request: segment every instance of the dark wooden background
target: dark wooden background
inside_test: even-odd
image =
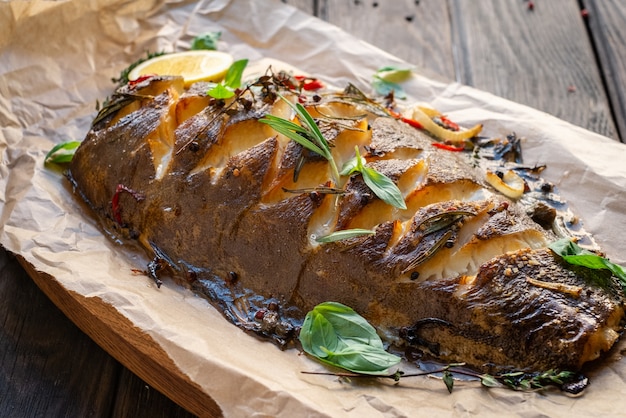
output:
[[[413,64],[425,75],[452,81],[458,81],[549,113],[572,123],[617,140],[626,138],[626,106],[624,93],[626,82],[626,2],[622,0],[446,0],[288,0],[284,2],[336,25],[364,40]],[[193,416],[149,386],[102,350],[65,317],[35,285],[13,257],[0,248],[0,417],[185,417]]]

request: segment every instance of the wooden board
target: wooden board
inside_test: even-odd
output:
[[[196,415],[203,417],[222,417],[221,410],[214,400],[186,376],[181,373],[171,360],[146,333],[136,327],[109,305],[98,298],[88,298],[69,291],[49,275],[36,270],[19,255],[17,259],[39,287],[65,315],[107,352],[134,373],[174,401]],[[128,414],[130,410],[124,409],[123,414]],[[93,378],[99,377],[95,372]]]

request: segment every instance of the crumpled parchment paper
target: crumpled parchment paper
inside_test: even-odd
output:
[[[72,195],[61,173],[44,167],[43,157],[56,143],[83,138],[95,113],[95,104],[113,91],[112,77],[147,52],[187,50],[194,36],[210,31],[222,31],[219,48],[239,58],[279,60],[339,87],[350,81],[367,91],[372,74],[383,65],[404,64],[398,59],[359,40],[338,29],[279,2],[244,0],[188,1],[77,0],[73,1],[0,3],[0,244],[59,282],[65,289],[109,305],[154,339],[177,367],[215,400],[226,416],[552,416],[619,416],[626,408],[626,366],[617,347],[600,366],[590,369],[591,384],[582,397],[572,398],[555,392],[547,395],[481,388],[477,382],[458,382],[452,394],[435,378],[404,379],[400,384],[345,381],[326,376],[307,375],[300,372],[325,369],[293,349],[283,353],[271,344],[248,336],[222,318],[206,301],[168,282],[158,292],[149,279],[131,272],[146,267],[144,256],[108,239]],[[485,133],[495,136],[513,132],[522,137],[526,164],[548,164],[543,176],[554,184],[612,260],[624,265],[623,234],[626,229],[626,146],[548,115],[459,84],[449,84],[416,75],[405,85],[410,101],[426,101],[462,124],[485,123]]]

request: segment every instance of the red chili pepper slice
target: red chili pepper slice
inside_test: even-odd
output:
[[[315,78],[311,78],[303,75],[296,75],[292,77],[301,82],[301,86],[303,90],[309,91],[318,90],[324,87],[324,84],[319,80]]]
[[[120,225],[122,224],[121,215],[121,209],[119,203],[119,197],[121,192],[126,192],[130,194],[136,201],[140,201],[144,199],[143,195],[127,187],[122,184],[118,184],[115,191],[111,201],[111,206],[114,218],[116,222]]]
[[[393,117],[417,129],[423,129],[423,126],[417,121],[413,119],[407,118],[396,112],[389,109],[388,110],[389,114]]]
[[[308,82],[304,83],[302,87],[304,90],[309,91],[318,90],[324,87],[323,83],[320,81],[316,79],[313,80]]]
[[[444,150],[457,152],[464,151],[466,147],[462,146],[456,146],[435,142],[431,144],[436,147]]]
[[[423,129],[423,126],[417,121],[416,120],[404,117],[401,117],[400,120],[405,123],[417,129]]]
[[[459,125],[452,121],[447,118],[446,116],[440,115],[439,118],[441,122],[444,126],[447,129],[455,131],[459,131],[460,129]]]
[[[149,74],[147,75],[143,75],[134,80],[130,80],[128,83],[129,87],[133,88],[137,84],[150,78],[157,76],[156,74]]]

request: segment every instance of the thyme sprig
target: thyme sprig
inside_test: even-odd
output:
[[[332,376],[346,378],[377,378],[390,379],[397,382],[405,378],[440,375],[450,394],[454,387],[454,376],[465,376],[479,380],[482,386],[489,388],[506,388],[518,391],[543,391],[555,386],[565,392],[576,394],[582,392],[589,382],[586,378],[574,372],[552,369],[543,372],[529,373],[518,371],[499,374],[485,374],[474,372],[463,367],[464,363],[447,364],[435,370],[413,373],[404,373],[400,369],[390,374],[382,375],[348,372],[323,372],[301,371],[304,374]]]

